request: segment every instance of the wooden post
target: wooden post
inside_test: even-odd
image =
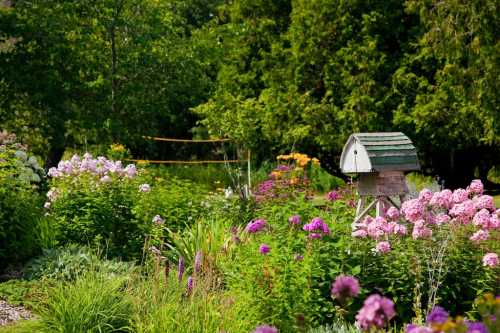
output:
[[[248,149],[247,154],[247,168],[248,186],[248,197],[250,197],[251,193],[251,153],[250,149]]]
[[[382,197],[377,197],[376,202],[376,217],[378,217],[383,215],[383,202]]]

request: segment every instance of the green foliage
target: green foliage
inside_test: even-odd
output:
[[[41,197],[38,192],[38,187],[34,184],[42,182],[40,178],[34,179],[35,174],[32,168],[25,167],[23,158],[27,156],[25,152],[21,150],[17,150],[12,144],[0,145],[0,267],[5,268],[9,262],[11,264],[22,261],[34,253],[38,248],[36,237],[37,226],[42,214],[41,208],[42,204]],[[31,157],[29,160],[33,161]]]
[[[135,332],[148,333],[177,332],[182,333],[225,332],[250,332],[257,324],[251,319],[254,309],[242,307],[240,302],[226,293],[211,274],[207,272],[206,276],[201,275],[194,277],[194,286],[192,292],[188,294],[185,285],[186,278],[180,284],[175,274],[170,274],[166,279],[163,274],[140,280],[134,285],[135,309],[136,313],[133,324]]]
[[[98,246],[108,257],[118,257],[128,260],[141,258],[145,239],[148,235],[153,236],[157,240],[163,237],[163,227],[153,224],[152,219],[159,214],[164,220],[164,225],[172,230],[176,230],[180,227],[195,221],[205,212],[201,204],[205,194],[203,188],[186,181],[181,181],[173,177],[165,179],[143,170],[141,175],[133,179],[112,177],[112,182],[101,182],[93,175],[85,173],[75,177],[54,178],[51,184],[57,198],[51,203],[48,219],[55,230],[57,241],[61,244],[75,243],[85,245]],[[139,186],[146,183],[152,186],[151,192],[139,192]]]
[[[41,328],[39,322],[36,320],[23,320],[19,321],[14,324],[0,327],[0,333],[26,333],[39,332]]]
[[[69,281],[74,280],[81,275],[89,271],[93,271],[108,275],[122,275],[131,271],[131,265],[125,262],[109,260],[101,260],[95,252],[87,248],[76,245],[70,245],[61,248],[45,250],[43,255],[30,260],[23,269],[24,277],[29,280],[40,279],[51,279],[65,281]]]
[[[334,189],[345,185],[345,182],[340,178],[332,175],[325,170],[320,166],[312,165],[310,172],[310,184],[313,189],[318,192],[323,193],[327,192]]]
[[[40,309],[41,322],[44,332],[78,333],[83,332],[129,332],[129,322],[133,309],[132,298],[123,290],[126,285],[126,279],[120,276],[110,277],[94,272],[90,272],[75,281],[58,285],[51,290],[49,299]]]
[[[22,305],[28,308],[35,308],[40,303],[47,299],[47,290],[49,286],[45,281],[31,281],[19,279],[13,279],[8,281],[0,283],[0,298],[7,301],[9,303],[15,305]]]

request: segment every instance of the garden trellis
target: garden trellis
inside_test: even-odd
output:
[[[246,159],[234,159],[214,160],[159,160],[137,159],[128,159],[128,161],[136,162],[140,163],[163,164],[183,164],[187,165],[200,164],[223,164],[227,165],[233,163],[246,163],[247,173],[247,181],[245,195],[248,196],[250,195],[251,185],[251,151],[247,149],[246,154]],[[143,136],[143,138],[147,140],[151,140],[161,142],[184,143],[190,144],[209,143],[217,143],[232,142],[233,140],[227,138],[213,139],[188,139],[168,138],[148,136]]]
[[[402,203],[409,192],[404,173],[406,171],[412,171],[420,169],[416,148],[408,137],[400,132],[385,132],[381,133],[356,133],[351,135],[344,146],[340,163],[342,172],[346,174],[359,174],[358,189],[359,197],[354,224],[358,223],[375,205],[376,211],[376,216],[382,216],[383,208],[392,205],[396,207],[400,206],[390,197],[398,196]],[[365,208],[367,201],[370,196],[374,198]]]

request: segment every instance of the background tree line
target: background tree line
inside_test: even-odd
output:
[[[359,131],[403,131],[415,141],[426,171],[442,175],[450,186],[463,185],[477,172],[484,181],[489,170],[500,163],[500,108],[498,103],[500,39],[499,3],[492,0],[409,0],[405,1],[387,0],[145,0],[141,1],[123,0],[1,0],[0,5],[0,118],[2,128],[15,132],[51,165],[58,161],[65,149],[98,146],[119,142],[130,148],[135,156],[185,157],[185,151],[144,142],[142,135],[157,135],[179,137],[227,136],[252,149],[259,160],[270,159],[275,154],[293,149],[318,156],[327,168],[336,173],[341,149],[349,134]]]

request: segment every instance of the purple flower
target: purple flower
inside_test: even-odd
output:
[[[468,328],[467,333],[488,333],[488,330],[486,326],[481,322],[466,322],[466,324]]]
[[[246,232],[251,233],[256,233],[262,230],[266,227],[267,223],[264,219],[258,219],[254,221],[249,223],[248,223],[245,229]]]
[[[195,262],[194,267],[196,273],[199,273],[201,271],[202,259],[202,251],[197,251],[195,258]]]
[[[405,329],[405,333],[433,333],[434,331],[434,330],[428,327],[423,326],[419,326],[412,324],[408,324]]]
[[[259,252],[264,255],[270,252],[270,248],[269,245],[265,244],[261,244],[259,248]]]
[[[187,293],[190,294],[191,294],[191,293],[193,289],[194,281],[192,276],[189,276],[187,279]]]
[[[360,289],[359,283],[357,279],[351,276],[345,275],[339,275],[335,280],[332,285],[331,292],[332,296],[336,298],[341,302],[349,298],[355,297],[359,295]]]
[[[146,184],[141,184],[139,187],[139,192],[144,192],[146,193],[151,191],[151,188],[149,184],[145,183]]]
[[[389,320],[391,320],[395,315],[394,303],[389,299],[385,297],[381,296],[377,294],[373,294],[368,297],[365,301],[362,307],[356,316],[356,323],[362,330],[367,331],[374,327],[381,328],[385,326]]]
[[[293,225],[300,225],[301,221],[301,219],[299,215],[294,215],[290,217],[289,216],[288,222]]]
[[[267,325],[261,325],[257,327],[256,328],[253,332],[254,333],[278,333],[278,329],[277,329],[274,327]]]
[[[310,223],[304,225],[303,227],[303,231],[314,232],[309,235],[310,238],[319,238],[322,236],[315,235],[313,234],[318,234],[318,232],[324,234],[329,234],[330,232],[328,225],[320,218],[316,217],[312,219]]]
[[[180,255],[178,263],[178,279],[180,283],[182,280],[185,268],[185,261],[182,255],[181,257]]]
[[[300,254],[295,254],[294,259],[295,261],[299,261],[303,260],[304,256]]]
[[[449,314],[445,309],[439,306],[434,306],[430,312],[428,314],[426,318],[426,322],[430,324],[442,324],[448,320]]]
[[[153,219],[152,218],[152,222],[158,225],[160,225],[164,224],[164,219],[159,215],[155,215]]]
[[[327,193],[326,198],[329,201],[335,201],[341,198],[340,194],[336,191],[331,191]]]

